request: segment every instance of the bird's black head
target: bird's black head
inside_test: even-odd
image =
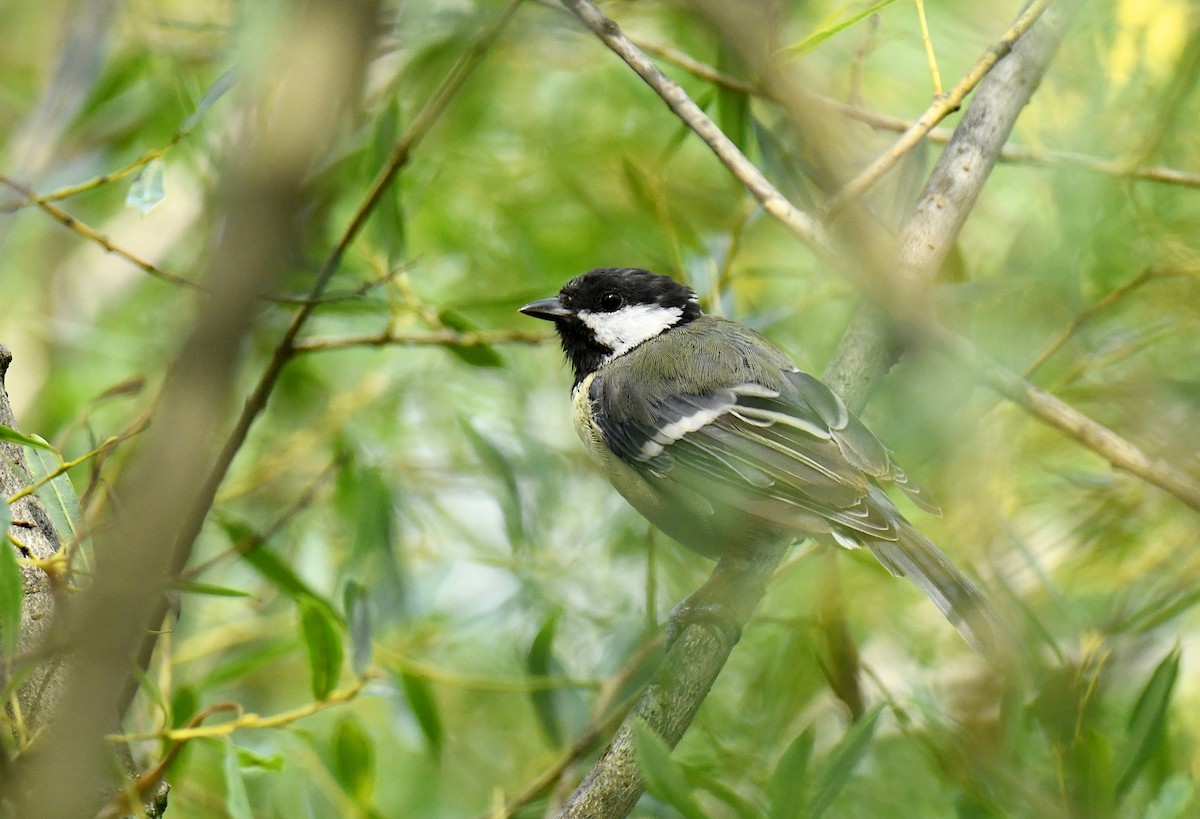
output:
[[[564,351],[574,370],[576,384],[603,364],[673,327],[693,320],[702,314],[692,289],[667,277],[636,268],[602,268],[590,271],[568,282],[556,297],[533,302],[519,309],[525,314],[554,322]]]

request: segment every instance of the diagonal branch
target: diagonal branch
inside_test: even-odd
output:
[[[964,137],[947,148],[930,178],[920,204],[903,232],[900,251],[906,282],[930,282],[974,204],[1020,110],[1024,107],[1058,46],[1070,14],[1045,14],[999,63],[1007,70],[991,72],[978,89],[973,104],[958,129]],[[632,747],[633,722],[643,720],[673,748],[683,735],[731,651],[732,641],[697,624],[687,625],[608,748],[560,812],[561,818],[627,816],[643,788]],[[589,0],[562,0],[567,7],[637,72],[682,120],[699,135],[765,208],[804,240],[828,253],[824,229],[809,215],[801,213],[767,181],[675,83],[664,76]],[[871,386],[894,363],[895,351],[869,319],[854,321],[824,377],[856,410],[862,406]],[[739,617],[749,618],[783,554],[768,554],[739,572],[719,563],[713,579],[722,574]],[[979,161],[963,163],[965,153]]]

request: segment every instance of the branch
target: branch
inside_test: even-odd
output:
[[[1015,46],[981,85],[952,145],[944,152],[906,229],[899,250],[908,283],[930,281],[975,201],[1018,114],[1024,106],[1057,47],[1069,15],[1052,14],[1039,21]],[[604,754],[557,816],[565,818],[624,817],[632,808],[643,788],[631,742],[633,721],[643,720],[672,748],[681,738],[732,650],[732,641],[697,624],[687,624]],[[667,78],[589,0],[563,0],[564,4],[631,67],[710,148],[772,215],[822,252],[829,249],[823,228],[788,202],[727,139],[675,83]],[[824,377],[855,410],[862,407],[870,388],[892,364],[896,355],[884,335],[861,317],[851,325]],[[712,580],[728,585],[730,598],[739,604],[738,621],[744,623],[759,601],[783,553],[767,553],[740,571],[719,563]],[[969,152],[977,161],[963,162]]]
[[[437,346],[451,348],[469,348],[509,343],[538,345],[555,340],[555,336],[516,330],[487,330],[462,332],[449,330],[431,331],[414,334],[399,333],[389,329],[380,333],[357,336],[331,337],[316,337],[297,340],[291,348],[295,354],[329,351],[358,347],[381,346]]]
[[[348,248],[358,235],[395,177],[471,73],[478,65],[520,4],[520,0],[510,0],[477,40],[470,45],[414,119],[408,131],[394,147],[337,244],[320,269],[306,301],[300,305],[272,354],[221,449],[176,538],[171,567],[171,576],[180,576],[216,496],[218,488],[245,442],[254,423],[264,410],[285,366],[294,356],[297,336],[314,311]],[[138,655],[139,667],[148,667],[157,638],[152,629],[145,637]],[[168,612],[168,604],[164,598],[158,605],[152,622],[160,623]],[[137,689],[136,680],[131,680],[124,694],[124,708],[131,701]]]
[[[62,692],[50,723],[33,749],[8,767],[0,784],[4,806],[17,816],[90,816],[119,788],[113,780],[112,749],[106,738],[126,707],[131,661],[165,596],[179,552],[173,549],[183,521],[196,514],[213,448],[235,388],[243,344],[261,313],[256,294],[269,291],[298,243],[307,182],[313,168],[344,127],[357,97],[376,22],[373,0],[352,3],[319,0],[285,12],[281,22],[290,41],[277,41],[265,68],[273,73],[256,90],[271,94],[275,115],[250,129],[222,170],[219,203],[221,229],[210,254],[204,292],[189,332],[174,357],[152,425],[139,438],[130,464],[117,479],[115,492],[123,502],[95,530],[97,569],[88,588],[66,599],[47,645],[66,669]]]

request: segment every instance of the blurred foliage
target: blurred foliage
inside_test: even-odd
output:
[[[569,427],[568,375],[554,346],[395,343],[312,351],[294,360],[223,487],[181,589],[183,616],[164,639],[127,728],[152,736],[227,702],[279,724],[189,740],[170,770],[172,816],[481,816],[520,793],[643,679],[647,626],[700,583],[709,565],[659,537],[647,560],[647,527],[589,467]],[[947,512],[917,523],[988,587],[1029,643],[1019,686],[987,669],[919,593],[858,553],[837,556],[848,629],[828,628],[829,562],[804,545],[785,566],[685,739],[673,755],[644,735],[638,745],[651,785],[635,816],[1194,817],[1200,756],[1197,514],[997,399],[952,361],[912,351],[874,396],[865,417]],[[482,330],[537,332],[514,308],[595,265],[639,265],[691,281],[710,307],[764,330],[805,368],[820,372],[856,302],[856,293],[774,223],[627,68],[554,5],[527,1],[372,216],[303,337],[336,339],[390,332],[397,339]],[[953,273],[935,293],[941,315],[1011,367],[1021,371],[1071,329],[1031,378],[1157,456],[1200,474],[1200,194],[1193,185],[1138,181],[1055,160],[999,165],[959,241]],[[237,150],[237,69],[250,63],[273,4],[132,0],[73,46],[96,73],[56,72],[66,29],[94,0],[9,5],[0,34],[0,167],[68,212],[123,249],[180,277],[195,279],[220,228],[211,206],[223,157]],[[149,406],[200,295],[153,277],[28,204],[0,211],[0,340],[15,352],[8,384],[24,432],[40,434],[72,460],[132,426]],[[1125,1],[1088,7],[1018,125],[1013,142],[1144,166],[1200,171],[1196,82],[1200,19],[1188,0]],[[312,177],[306,244],[294,249],[285,297],[303,293],[394,144],[453,62],[501,7],[495,0],[430,0],[388,6],[362,117]],[[778,49],[814,92],[910,120],[926,108],[933,90],[914,4],[815,1],[779,5]],[[783,188],[803,202],[813,195],[784,118],[773,105],[662,63]],[[1008,26],[1020,3],[924,3],[941,76],[951,85]],[[744,66],[692,13],[670,4],[611,2],[605,9],[631,33],[736,75]],[[878,213],[900,219],[939,149],[924,145],[870,193]],[[127,456],[129,441],[70,470],[86,514],[97,507]],[[244,352],[244,382],[251,385],[292,312],[287,302],[264,302],[256,337]],[[895,137],[829,112],[848,167],[862,166]],[[828,681],[854,646],[861,657],[867,714],[854,725]],[[147,767],[172,747],[161,737],[134,746]],[[553,785],[518,812],[541,816]],[[0,202],[19,206],[25,197],[8,187]]]

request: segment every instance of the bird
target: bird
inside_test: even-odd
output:
[[[736,322],[702,312],[696,293],[687,285],[638,267],[596,268],[568,281],[556,296],[524,304],[520,313],[552,322],[574,375],[572,406],[574,426],[587,451],[620,494],[654,526],[689,549],[714,560],[749,561],[762,551],[808,537],[853,549],[867,548],[891,574],[908,578],[924,592],[975,649],[987,655],[996,650],[999,619],[983,594],[902,514],[885,489],[899,489],[926,511],[941,514],[938,507],[893,460],[888,450],[832,389],[794,365],[787,355],[760,334]]]

